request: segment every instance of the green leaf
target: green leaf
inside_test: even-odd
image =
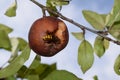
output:
[[[33,61],[29,67],[28,69],[26,66],[23,66],[18,72],[17,76],[21,78],[30,77],[30,75],[33,75],[34,77],[34,75],[39,73],[35,72],[35,71],[39,66],[39,65],[43,65],[41,64],[40,63],[40,56],[38,55],[36,55],[35,59]],[[42,68],[40,66],[41,69],[42,70]],[[40,71],[40,73],[41,72],[43,71]],[[44,68],[46,68],[45,66]]]
[[[84,35],[83,32],[75,32],[77,33],[73,32],[72,33],[72,34],[75,38],[79,40],[83,40],[84,39]]]
[[[61,11],[63,5],[68,5],[70,1],[71,0],[47,0],[46,5],[48,7],[54,11],[58,11],[56,7],[57,6],[59,6]],[[50,12],[49,13],[50,15],[55,17],[59,17],[58,16]]]
[[[94,28],[98,30],[103,30],[105,27],[105,22],[103,21],[106,21],[102,18],[104,18],[103,15],[101,15],[95,12],[87,10],[83,10],[83,15],[85,18],[93,27]]]
[[[106,51],[109,47],[110,43],[108,40],[104,39],[103,43],[104,41],[104,45]]]
[[[5,79],[2,80],[16,80],[15,76],[9,76],[11,77],[8,77]]]
[[[45,78],[42,80],[83,80],[78,78],[75,76],[75,75],[67,71],[63,70],[56,70],[52,72]]]
[[[0,30],[0,48],[3,48],[7,50],[11,50],[11,45],[8,35],[4,30]]]
[[[25,74],[27,70],[30,70],[24,65],[18,70],[20,71],[18,71],[16,76],[19,78],[25,78],[26,74]]]
[[[94,80],[98,80],[98,76],[96,74],[93,78]]]
[[[102,18],[104,20],[104,24],[105,26],[107,14],[99,14]]]
[[[56,70],[56,64],[52,64],[52,65],[41,64],[38,68],[36,68],[36,72],[39,72],[40,80],[43,80],[45,77],[48,76],[52,71]],[[39,71],[41,71],[40,73]],[[42,66],[42,69],[41,69]],[[38,70],[40,70],[38,71]]]
[[[41,59],[39,55],[36,55],[35,59],[34,59],[29,68],[30,69],[34,69],[40,65],[40,61]]]
[[[21,38],[17,38],[19,42],[19,49],[20,51],[24,50],[25,46],[26,48],[27,42],[26,40],[25,42],[25,40]]]
[[[83,40],[80,45],[78,51],[78,62],[81,67],[83,73],[84,73],[89,69],[90,69],[93,63],[94,59],[93,49],[92,46],[88,41],[84,40]]]
[[[9,17],[13,17],[16,16],[17,3],[17,1],[15,0],[15,2],[9,7],[5,13],[5,15]]]
[[[4,30],[7,34],[13,31],[14,30],[9,27],[3,24],[0,24],[0,30]]]
[[[57,6],[68,5],[70,1],[71,0],[47,0],[47,2],[51,4],[53,6]]]
[[[28,78],[28,80],[40,80],[39,77],[39,75],[30,75],[26,78]]]
[[[49,65],[40,63],[40,61],[39,63],[40,57],[36,56],[29,68],[26,69],[26,67],[21,68],[18,73],[19,73],[18,76],[24,78],[26,78],[30,76],[31,75],[39,75],[39,80],[43,80],[43,78],[44,78],[53,71],[56,70],[56,64]],[[34,66],[34,64],[35,64],[35,65]],[[22,74],[21,75],[21,73],[22,73]]]
[[[116,23],[110,28],[109,29],[109,33],[115,38],[120,41],[120,22]]]
[[[102,38],[103,37],[97,36],[94,43],[94,50],[98,57],[102,57],[105,52],[104,39]]]
[[[9,63],[13,60],[18,56],[18,52],[24,50],[25,46],[26,48],[27,43],[24,39],[20,38],[16,38],[14,37],[10,39],[11,41],[12,49],[11,54],[12,52],[10,59],[9,58]]]
[[[26,78],[30,75],[39,75],[40,76],[40,80],[41,80],[50,73],[45,74],[45,72],[49,72],[47,71],[46,71],[48,67],[48,65],[46,64],[40,64],[39,62],[38,66],[37,66],[33,68],[29,68],[25,69],[23,66],[23,69],[22,67],[20,71],[19,69],[19,73],[18,76],[22,78]],[[22,74],[21,75],[21,73],[22,73]]]
[[[120,5],[119,7],[120,0],[115,0],[114,3],[114,5],[111,12],[107,15],[106,21],[106,25],[111,27],[114,23],[115,22],[120,21]]]
[[[6,67],[1,70],[0,71],[0,78],[4,78],[12,75],[16,73],[23,65],[28,59],[30,54],[30,50],[29,46],[26,46],[26,47],[19,56],[16,57],[11,63],[12,64],[10,64]]]
[[[12,38],[10,39],[12,47],[11,53],[12,53],[10,58],[8,62],[10,63],[11,61],[15,59],[18,55],[19,47],[18,49],[19,42],[17,38]]]
[[[48,6],[51,10],[56,11],[58,11],[55,5],[54,7],[51,2],[49,1],[51,0],[47,0],[46,5],[47,8]],[[48,12],[50,15],[51,16],[57,16],[52,13],[48,11]]]
[[[114,70],[116,73],[116,74],[120,75],[120,55],[116,58],[114,66]]]
[[[44,71],[47,69],[48,65],[46,64],[39,64],[35,69],[35,73],[40,74],[38,75],[43,75]],[[46,70],[46,72],[47,72],[47,71]]]

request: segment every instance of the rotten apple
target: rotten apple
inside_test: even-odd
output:
[[[32,25],[29,32],[29,43],[30,47],[33,51],[39,55],[48,57],[51,56],[55,55],[56,54],[60,51],[65,48],[68,42],[69,38],[68,30],[66,24],[61,20],[55,17],[48,16],[44,16],[46,17],[43,17],[35,21]]]

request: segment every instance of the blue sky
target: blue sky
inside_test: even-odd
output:
[[[58,69],[64,69],[69,71],[72,72],[79,77],[83,78],[85,80],[94,80],[91,78],[95,75],[98,75],[99,79],[100,80],[119,80],[120,78],[113,70],[113,68],[114,62],[120,51],[119,46],[115,45],[116,44],[111,43],[110,47],[106,52],[103,57],[99,58],[95,55],[95,60],[93,65],[91,69],[84,74],[81,72],[80,67],[77,62],[77,53],[80,42],[81,41],[76,40],[71,34],[71,32],[77,32],[81,31],[80,29],[73,25],[65,21],[65,22],[68,27],[70,35],[70,38],[69,43],[65,49],[60,52],[56,55],[50,58],[42,57],[42,63],[53,64],[51,63],[57,62],[57,65]],[[7,17],[3,14],[5,11],[14,0],[10,0],[8,1],[4,0],[0,0],[0,23],[3,23],[10,26],[10,27],[14,29],[14,31],[8,36],[15,37],[22,37],[27,40],[28,34],[30,27],[35,20],[41,17],[42,17],[41,9],[39,7],[32,3],[28,0],[18,0],[18,3],[17,16],[12,18]],[[74,20],[79,23],[91,28],[93,28],[85,20],[82,14],[82,10],[90,10],[95,11],[99,13],[109,13],[113,5],[114,0],[72,0],[70,4],[68,6],[64,6],[61,12],[64,15]],[[3,50],[0,50],[0,58],[1,56],[0,62],[0,66],[6,62],[9,59],[10,55],[11,54]],[[86,39],[93,44],[95,36],[93,33],[88,32],[86,35]],[[26,65],[29,65],[33,59],[36,53],[32,52],[30,58],[26,63]],[[44,4],[46,2],[42,2],[46,0],[40,0],[40,2]]]

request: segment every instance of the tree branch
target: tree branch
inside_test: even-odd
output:
[[[81,28],[83,30],[87,30],[100,36],[107,40],[112,42],[118,45],[120,45],[120,41],[117,41],[110,38],[106,36],[107,35],[103,33],[105,32],[101,31],[100,32],[89,28],[80,24],[76,22],[71,19],[64,16],[60,13],[58,12],[56,12],[45,6],[41,4],[34,0],[29,0],[31,1],[38,6],[44,10],[46,10],[54,14],[55,15],[59,16],[60,18],[73,24],[79,28]],[[101,34],[101,32],[102,32],[102,33]]]

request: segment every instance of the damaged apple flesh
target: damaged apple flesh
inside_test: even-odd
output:
[[[46,57],[52,56],[56,54],[60,51],[65,48],[68,42],[69,38],[68,30],[67,27],[63,21],[59,19],[54,17],[47,16],[42,18],[41,18],[35,21],[31,27],[30,31],[29,32],[29,44],[32,50],[39,55],[44,56],[48,56]]]

